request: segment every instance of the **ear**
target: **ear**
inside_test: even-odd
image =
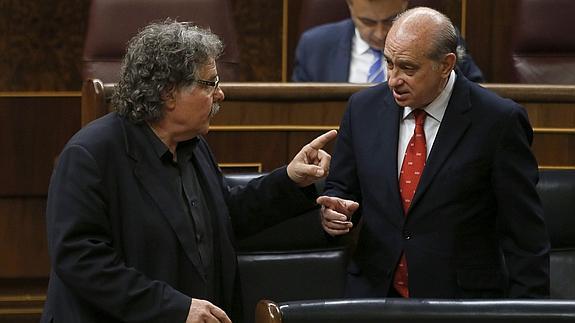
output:
[[[176,94],[176,90],[174,86],[170,86],[165,88],[161,91],[161,98],[164,103],[165,108],[168,110],[172,110],[174,109],[176,105],[175,106],[176,98],[175,100]]]
[[[455,67],[456,61],[457,59],[455,54],[453,53],[450,53],[446,54],[441,62],[440,67],[441,65],[441,74],[446,77],[448,77],[451,72]]]

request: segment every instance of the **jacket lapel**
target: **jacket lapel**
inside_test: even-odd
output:
[[[385,94],[383,108],[379,109],[380,111],[378,119],[381,124],[379,137],[382,143],[380,155],[376,160],[381,160],[381,166],[383,170],[383,181],[388,186],[387,190],[391,195],[388,200],[394,202],[387,207],[395,208],[391,214],[397,215],[392,218],[393,223],[398,227],[402,227],[404,220],[398,181],[397,147],[399,132],[399,121],[403,114],[403,108],[398,105],[393,98],[390,91],[386,89]],[[387,82],[381,85],[387,87]]]
[[[200,180],[208,206],[213,230],[214,250],[215,260],[220,269],[223,288],[223,297],[230,307],[233,295],[227,292],[233,290],[235,279],[235,271],[225,271],[236,267],[233,237],[233,230],[221,184],[221,179],[218,175],[217,166],[206,145],[202,145],[203,137],[194,150],[193,159],[196,164],[201,171],[198,172],[198,179]],[[208,172],[203,170],[214,169],[214,172]]]
[[[126,136],[127,150],[128,155],[135,161],[134,172],[136,178],[141,182],[143,187],[156,204],[161,211],[162,215],[167,219],[181,244],[187,256],[198,270],[202,272],[201,262],[197,251],[198,249],[195,239],[193,225],[190,218],[180,207],[181,203],[177,200],[177,195],[165,180],[160,177],[161,172],[159,166],[161,166],[158,158],[153,154],[153,150],[147,145],[147,141],[142,130],[137,125],[133,125],[126,121],[123,121]]]
[[[460,141],[471,123],[470,119],[465,113],[471,109],[469,94],[469,87],[466,80],[460,75],[458,75],[455,83],[454,88],[445,113],[436,137],[419,184],[416,191],[411,207],[412,208],[416,205],[430,185],[436,175],[441,169],[445,161]]]

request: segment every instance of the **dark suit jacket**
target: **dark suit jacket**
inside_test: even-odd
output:
[[[323,25],[315,27],[303,33],[297,46],[292,81],[299,82],[348,82],[351,57],[352,39],[355,32],[355,28],[351,19],[347,19],[342,21]],[[466,55],[464,60],[459,60],[457,65],[459,70],[470,80],[477,82],[484,82],[482,73],[470,55]],[[463,39],[458,37],[459,45],[465,48],[465,44]]]
[[[538,177],[537,163],[530,149],[532,131],[525,110],[511,100],[504,99],[459,75],[408,213],[404,216],[398,187],[397,156],[399,122],[404,110],[397,105],[386,82],[352,95],[342,121],[326,185],[326,194],[358,201],[361,209],[353,216],[355,222],[362,218],[356,249],[348,269],[347,295],[351,297],[385,297],[392,283],[393,274],[403,249],[406,253],[409,275],[410,296],[415,297],[449,298],[492,297],[541,297],[549,294],[549,243],[539,199],[535,187]]]
[[[47,207],[47,227],[52,269],[43,321],[68,322],[185,322],[191,298],[205,298],[208,293],[205,275],[201,266],[190,216],[183,208],[173,187],[157,174],[161,164],[141,126],[130,123],[112,112],[81,129],[65,146],[51,179]],[[245,187],[230,188],[226,184],[203,138],[198,138],[191,158],[201,171],[197,174],[204,190],[214,225],[214,257],[221,262],[221,301],[218,305],[230,315],[233,306],[241,303],[236,297],[237,270],[233,236],[252,233],[312,206],[314,201],[290,180],[284,168],[276,170],[266,177],[254,180]]]

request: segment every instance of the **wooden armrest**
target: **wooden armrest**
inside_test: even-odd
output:
[[[256,306],[255,313],[255,323],[282,323],[282,318],[281,313],[279,307],[275,302],[268,300],[260,300]]]

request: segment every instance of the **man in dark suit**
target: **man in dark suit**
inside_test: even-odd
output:
[[[408,0],[347,0],[351,18],[339,22],[322,25],[311,29],[302,34],[297,47],[296,52],[292,81],[299,82],[335,82],[370,83],[374,81],[368,78],[370,68],[383,49],[387,33],[395,17],[406,9],[408,5]],[[458,52],[459,58],[457,67],[467,78],[475,82],[484,82],[482,73],[471,57],[466,52],[464,40],[458,36]],[[385,62],[380,67],[385,69]],[[381,79],[385,80],[385,76]]]
[[[516,297],[546,297],[549,292],[549,243],[540,202],[535,187],[538,177],[537,163],[530,149],[532,131],[525,109],[510,100],[504,99],[472,82],[453,70],[456,63],[456,32],[448,18],[429,7],[407,10],[392,26],[387,39],[384,52],[388,63],[388,82],[367,89],[352,95],[342,120],[324,196],[319,198],[323,227],[332,237],[346,234],[361,218],[356,249],[348,268],[346,295],[352,297],[485,298]]]
[[[168,21],[148,26],[130,41],[113,103],[116,110],[81,129],[64,147],[51,179],[47,207],[47,227],[52,269],[42,322],[230,322],[228,315],[235,317],[239,300],[234,236],[253,233],[314,206],[316,193],[312,183],[327,174],[330,158],[321,148],[336,135],[335,131],[328,132],[304,147],[289,165],[251,182],[245,187],[228,187],[202,135],[208,132],[210,119],[217,111],[225,95],[219,87],[215,59],[222,53],[223,45],[215,34],[189,24]]]

